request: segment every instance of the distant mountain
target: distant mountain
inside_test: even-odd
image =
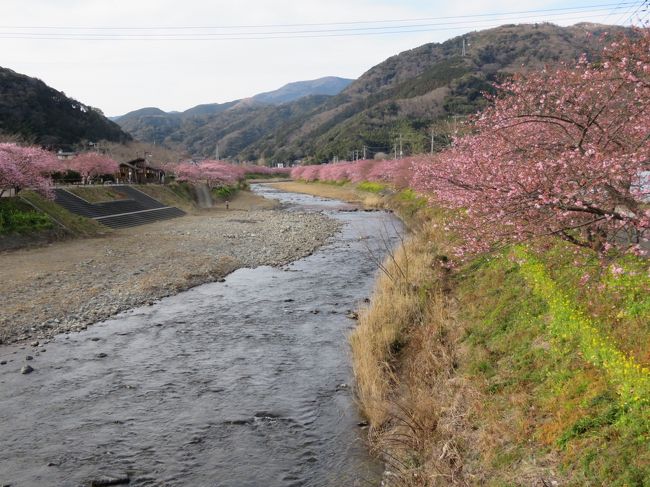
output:
[[[261,93],[252,97],[252,100],[262,103],[277,105],[297,100],[306,96],[317,95],[327,95],[331,96],[336,95],[349,86],[355,80],[330,76],[312,80],[289,83],[274,91]]]
[[[106,118],[100,110],[83,104],[48,86],[41,80],[17,73],[9,69],[0,68],[0,134],[16,136],[30,142],[51,148],[60,148],[69,147],[84,141],[95,141],[104,140],[118,142],[123,142],[133,139],[130,135],[124,132],[118,125]]]
[[[536,69],[561,62],[573,63],[583,52],[593,57],[602,47],[598,40],[600,35],[606,32],[611,36],[622,32],[624,28],[585,23],[565,28],[545,23],[541,24],[507,25],[492,29],[474,32],[439,43],[430,43],[391,57],[371,69],[335,96],[310,96],[279,105],[260,105],[254,98],[240,101],[227,109],[200,117],[181,118],[173,127],[158,120],[147,119],[137,130],[131,129],[120,120],[120,124],[138,138],[156,136],[156,141],[171,147],[187,150],[197,156],[211,156],[217,143],[221,154],[235,159],[284,161],[308,158],[317,162],[350,157],[352,151],[366,149],[369,156],[379,152],[393,153],[400,138],[405,154],[426,151],[430,148],[432,130],[435,147],[447,144],[457,117],[476,112],[487,103],[481,94],[491,90],[494,82],[518,71]],[[274,92],[271,99],[284,89],[291,90],[290,85]],[[466,48],[463,56],[463,37]]]
[[[239,103],[239,100],[219,104],[218,103],[197,105],[183,112],[171,112],[170,115],[177,115],[183,118],[198,117],[206,117],[216,115],[235,106]]]
[[[177,132],[195,131],[210,123],[214,117],[223,114],[221,125],[228,124],[232,117],[225,111],[233,110],[247,120],[251,113],[266,112],[270,106],[274,107],[286,103],[299,101],[303,98],[325,95],[331,96],[338,94],[354,80],[335,77],[331,76],[312,80],[290,83],[276,90],[259,94],[249,98],[218,104],[206,104],[198,105],[183,112],[165,112],[157,108],[152,107],[139,109],[118,117],[112,117],[123,129],[139,140],[154,143],[164,143],[169,146],[173,145],[177,147],[176,140],[183,148],[196,146],[194,134],[189,141],[182,140]],[[200,155],[206,155],[204,148],[200,148]],[[209,150],[213,151],[215,142]],[[298,102],[298,107],[304,105]],[[297,108],[298,113],[302,109]],[[280,108],[279,113],[284,112]]]

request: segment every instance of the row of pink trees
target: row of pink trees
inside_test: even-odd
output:
[[[27,147],[12,143],[0,143],[0,194],[10,188],[17,192],[24,188],[32,188],[44,195],[51,196],[52,180],[51,175],[56,174],[60,175],[71,170],[79,174],[84,182],[89,182],[98,177],[117,174],[120,165],[109,156],[92,152],[82,153],[69,160],[58,160],[55,154],[36,147]],[[182,163],[174,169],[179,180],[195,183],[205,183],[211,187],[235,184],[245,178],[247,174],[259,174],[273,176],[289,176],[290,169],[248,165],[234,165],[223,161],[207,160],[199,163]]]
[[[243,167],[216,160],[205,160],[198,163],[185,162],[178,165],[175,169],[176,176],[179,181],[185,181],[194,184],[206,184],[211,188],[232,185],[237,183],[245,178],[246,171]]]
[[[283,168],[275,167],[261,166],[249,164],[245,164],[241,167],[243,167],[246,175],[258,175],[269,176],[284,177],[288,177],[291,171],[291,168]]]
[[[650,210],[647,204],[648,188],[639,184],[639,179],[650,167],[650,32],[645,28],[635,39],[624,39],[607,47],[600,63],[590,63],[584,57],[573,67],[566,66],[518,77],[500,86],[498,95],[488,109],[471,120],[472,135],[457,140],[452,148],[435,159],[418,165],[413,176],[416,188],[432,193],[440,204],[465,211],[463,215],[454,221],[454,226],[466,237],[467,249],[472,251],[483,250],[503,242],[524,241],[537,236],[553,235],[578,245],[601,251],[613,246],[639,248],[635,244],[650,236]]]
[[[12,143],[0,143],[0,195],[8,189],[12,189],[16,192],[26,188],[33,189],[47,197],[52,197],[52,174],[73,171],[79,173],[86,182],[97,176],[115,174],[119,166],[117,162],[107,156],[95,153],[83,153],[69,160],[59,161],[55,154],[36,147],[22,146]]]
[[[291,169],[287,168],[273,168],[248,164],[238,165],[219,160],[205,160],[197,163],[189,162],[182,163],[175,167],[174,171],[179,181],[186,181],[193,184],[202,183],[207,184],[210,188],[215,187],[232,185],[244,180],[247,175],[282,176],[289,176]]]
[[[294,167],[290,172],[291,178],[309,181],[343,182],[347,181],[355,183],[366,181],[378,182],[392,185],[398,188],[404,188],[410,185],[412,177],[412,168],[415,162],[422,160],[424,156],[416,156],[397,160],[372,160],[344,161],[337,163]]]
[[[639,249],[639,243],[650,238],[649,188],[647,178],[650,162],[650,34],[647,28],[638,31],[633,39],[623,39],[606,47],[599,63],[591,63],[583,56],[575,66],[565,66],[517,77],[501,85],[489,108],[468,121],[469,135],[455,140],[451,148],[435,156],[424,156],[396,161],[363,161],[295,168],[291,174],[296,179],[357,182],[363,180],[387,182],[399,187],[410,186],[426,194],[439,205],[455,210],[456,217],[450,225],[466,240],[460,251],[484,251],[504,243],[520,242],[541,236],[556,236],[577,245],[602,251],[612,247]]]

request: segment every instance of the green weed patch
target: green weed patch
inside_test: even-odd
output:
[[[36,211],[32,207],[16,198],[2,198],[0,201],[0,234],[25,233],[37,232],[53,228],[52,221],[44,214]]]
[[[612,344],[612,340],[601,333],[591,318],[585,315],[556,284],[549,276],[543,264],[535,259],[519,246],[513,251],[520,264],[520,271],[534,291],[548,303],[550,314],[549,330],[554,339],[560,344],[576,340],[582,356],[586,361],[604,371],[608,378],[615,386],[622,400],[622,406],[646,408],[650,403],[650,370],[642,366],[633,358],[622,352]]]
[[[518,248],[515,260],[503,255],[480,258],[466,265],[457,276],[460,303],[467,328],[464,342],[467,349],[463,372],[485,395],[477,422],[489,439],[493,431],[499,432],[482,462],[482,468],[491,469],[495,485],[529,485],[513,482],[508,473],[529,461],[538,462],[550,451],[558,459],[563,486],[602,485],[625,487],[645,487],[650,476],[650,423],[648,417],[647,373],[642,362],[619,348],[608,332],[620,327],[634,335],[642,328],[638,315],[643,312],[645,296],[639,294],[642,263],[632,262],[625,266],[618,259],[616,265],[626,267],[629,272],[624,280],[608,271],[565,264],[577,259],[573,253],[557,247],[534,255],[531,249]],[[586,272],[591,272],[590,286],[580,287],[577,283]],[[611,315],[627,316],[614,324],[600,321]],[[635,318],[627,318],[631,308]]]
[[[387,189],[387,185],[375,182],[365,181],[357,184],[357,189],[364,191],[375,193],[378,193]]]

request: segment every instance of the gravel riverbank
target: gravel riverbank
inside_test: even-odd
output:
[[[249,195],[247,201],[237,209],[228,211],[214,210],[205,213],[114,232],[103,238],[61,242],[42,248],[0,253],[0,267],[3,271],[0,286],[2,305],[0,309],[0,343],[45,339],[62,332],[79,330],[117,313],[222,277],[238,268],[265,265],[282,265],[310,254],[338,230],[340,224],[322,214],[261,208],[268,206]]]

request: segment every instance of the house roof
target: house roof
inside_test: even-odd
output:
[[[134,169],[142,169],[144,164],[144,169],[148,169],[161,172],[161,173],[165,174],[165,171],[162,169],[147,163],[145,159],[141,158],[137,158],[127,162],[120,163],[120,166],[128,167]]]

